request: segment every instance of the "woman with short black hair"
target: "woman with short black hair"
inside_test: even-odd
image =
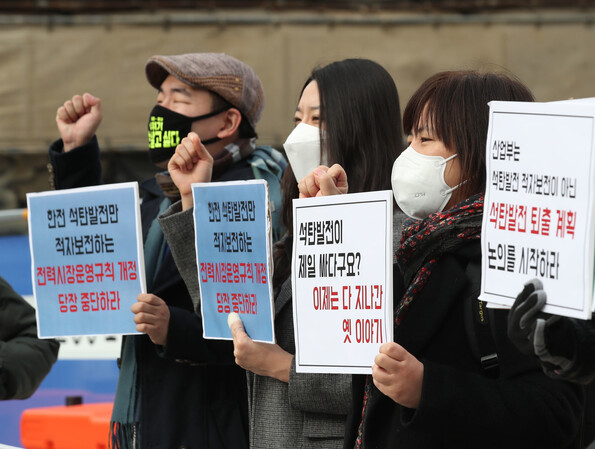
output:
[[[584,392],[580,387],[548,378],[533,359],[520,353],[507,337],[507,310],[487,309],[478,299],[481,275],[481,234],[485,185],[485,160],[490,100],[533,101],[532,93],[515,78],[505,74],[457,71],[438,73],[423,83],[410,100],[404,112],[404,129],[409,135],[409,145],[395,161],[392,173],[392,186],[396,201],[404,212],[413,218],[404,224],[393,283],[394,305],[394,341],[383,344],[375,358],[371,376],[353,376],[354,399],[348,420],[344,448],[474,448],[576,448]],[[328,174],[315,171],[300,182],[300,193],[306,197],[313,193],[312,186],[323,187],[322,194],[343,193],[344,189],[334,186]],[[340,166],[331,167],[333,179],[344,179]]]

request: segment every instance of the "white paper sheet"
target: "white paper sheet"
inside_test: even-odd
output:
[[[292,265],[293,307],[296,350],[296,372],[343,373],[371,373],[371,366],[381,344],[393,340],[392,269],[392,191],[383,191],[293,200],[294,232]]]

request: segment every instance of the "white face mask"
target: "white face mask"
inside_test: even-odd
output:
[[[423,219],[433,213],[442,211],[450,199],[453,191],[459,186],[451,187],[445,182],[444,177],[447,162],[457,156],[457,153],[446,159],[440,156],[433,156],[420,154],[410,146],[394,161],[391,178],[393,193],[398,206],[409,216],[418,219]]]
[[[304,123],[299,123],[290,134],[283,146],[292,169],[298,182],[321,164],[326,164],[325,158],[321,158],[320,128]]]

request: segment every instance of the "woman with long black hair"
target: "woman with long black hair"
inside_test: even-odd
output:
[[[296,373],[293,353],[295,352],[290,274],[292,241],[292,199],[299,196],[296,176],[291,168],[286,170],[282,183],[284,189],[283,220],[288,232],[274,249],[275,330],[277,345],[255,342],[244,332],[241,321],[231,324],[236,362],[247,370],[249,402],[250,444],[251,448],[340,448],[343,444],[345,420],[351,399],[351,375]],[[352,192],[390,189],[390,167],[403,146],[398,92],[390,74],[380,64],[364,59],[346,59],[313,70],[302,89],[294,117],[296,127],[286,145],[290,165],[303,172],[304,167],[314,168],[323,162],[342,164],[350,178]],[[195,135],[183,140],[169,164],[174,181],[181,182],[175,171],[201,172],[200,163],[208,170],[208,156],[201,151]],[[178,246],[192,245],[187,241],[177,243],[168,231],[169,224],[161,222],[175,258]],[[178,266],[196,263],[195,257],[176,258]],[[308,145],[302,145],[301,132],[307,136]],[[191,292],[198,292],[196,281],[194,286],[188,285]],[[313,140],[321,143],[312,145]]]

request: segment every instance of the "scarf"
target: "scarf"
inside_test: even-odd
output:
[[[240,139],[227,145],[218,153],[213,156],[214,161],[212,177],[213,180],[217,180],[231,165],[247,157],[252,153],[253,153],[256,147],[255,138],[249,139]]]
[[[483,195],[475,195],[446,211],[432,214],[423,220],[410,220],[405,223],[399,249],[396,254],[398,266],[408,287],[395,312],[395,327],[398,326],[411,303],[419,294],[425,285],[436,263],[441,255],[452,252],[469,241],[480,238],[483,214]]]
[[[157,183],[161,189],[165,197],[169,199],[172,204],[180,199],[180,193],[178,188],[173,181],[168,171],[163,171],[155,174],[155,178]]]
[[[396,307],[394,322],[395,329],[402,322],[411,304],[420,295],[440,257],[473,240],[480,239],[483,215],[483,194],[477,194],[463,201],[447,211],[434,213],[422,220],[408,220],[404,223],[400,246],[396,253],[397,263],[405,282],[408,286],[403,296]],[[372,376],[368,375],[366,379],[361,418],[355,443],[355,449],[361,449],[363,445],[363,428],[368,402],[372,392]]]

